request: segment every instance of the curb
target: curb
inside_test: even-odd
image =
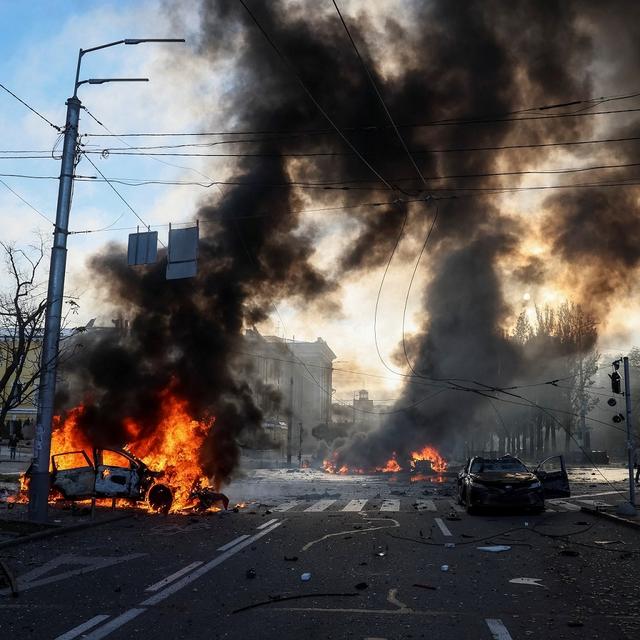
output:
[[[99,520],[80,523],[68,526],[58,527],[9,540],[0,543],[0,549],[19,545],[42,539],[56,536],[102,525],[133,517],[134,513],[127,513],[108,518]]]
[[[581,511],[589,514],[598,517],[612,521],[635,529],[640,531],[640,522],[634,521],[629,520],[610,513],[588,507],[582,506]]]

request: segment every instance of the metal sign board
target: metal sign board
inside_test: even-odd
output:
[[[175,229],[169,229],[168,263],[166,273],[167,280],[194,277],[197,273],[198,242],[199,238],[199,226],[189,228]]]
[[[128,248],[128,266],[151,264],[155,263],[157,259],[157,252],[158,232],[152,232],[134,233],[129,235]]]

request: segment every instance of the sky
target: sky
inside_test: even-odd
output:
[[[204,65],[193,45],[199,21],[191,3],[179,3],[170,15],[161,2],[147,1],[33,0],[27,3],[0,0],[0,24],[5,26],[0,44],[0,82],[55,124],[64,125],[66,99],[71,95],[79,47],[87,48],[123,38],[184,37],[187,44],[143,44],[136,46],[119,46],[86,55],[80,77],[149,77],[149,83],[118,83],[82,86],[78,93],[83,104],[99,123],[83,110],[79,129],[84,134],[139,132],[195,132],[214,127],[224,130],[233,129],[233,114],[225,111],[223,97],[234,81],[234,72],[227,61]],[[334,374],[338,398],[348,399],[357,388],[372,388],[374,399],[390,401],[398,395],[402,379],[387,370],[376,353],[375,338],[387,363],[401,340],[404,302],[411,267],[420,247],[404,247],[411,259],[390,268],[382,291],[376,336],[373,329],[376,296],[383,269],[362,273],[345,284],[340,315],[322,319],[283,300],[269,322],[258,327],[264,332],[307,341],[322,336],[337,355],[336,368],[362,370],[362,375]],[[48,159],[0,159],[0,206],[3,240],[28,245],[41,233],[49,239],[55,213],[57,179],[61,142],[57,131],[5,92],[0,90],[0,136],[3,151],[30,150],[51,152]],[[76,181],[71,214],[66,294],[75,296],[80,306],[78,324],[97,317],[100,324],[110,324],[108,301],[86,278],[86,258],[112,241],[123,245],[140,221],[106,184],[89,180]],[[148,157],[123,157],[103,150],[132,144],[132,139],[84,137],[85,149],[98,152],[90,158],[108,178],[209,182],[226,176],[225,164],[189,158],[166,160]],[[161,242],[166,242],[169,222],[175,225],[193,222],[199,205],[212,194],[199,186],[144,185],[139,187],[115,185],[141,219],[158,229]],[[618,349],[638,341],[634,326],[638,315],[635,303],[621,299],[614,319],[602,325],[603,347]],[[328,217],[318,241],[316,261],[320,264],[331,262],[339,245],[349,242],[349,230],[338,216],[335,223]],[[535,301],[527,289],[508,291],[516,313],[524,305],[561,301],[566,293],[559,289],[538,292]],[[420,270],[410,295],[405,325],[408,333],[422,325],[420,293],[425,276]],[[523,215],[535,214],[535,202],[513,199],[513,205]],[[84,159],[76,174],[96,178],[97,171]],[[42,179],[27,179],[19,175],[47,176]],[[16,193],[33,206],[37,212],[20,200]]]

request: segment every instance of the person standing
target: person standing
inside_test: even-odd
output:
[[[16,460],[16,452],[19,439],[17,433],[13,433],[9,435],[8,444],[10,452],[10,460]]]

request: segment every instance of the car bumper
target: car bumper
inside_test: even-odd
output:
[[[544,508],[544,495],[542,491],[512,491],[502,490],[484,491],[472,490],[469,497],[471,506],[476,507],[507,508]]]

